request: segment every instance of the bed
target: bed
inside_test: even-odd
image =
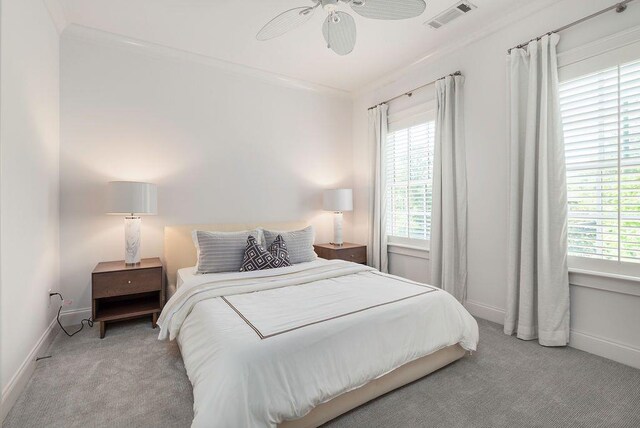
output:
[[[191,240],[191,230],[236,231],[254,229],[256,224],[235,225],[191,225],[165,228],[165,259],[170,297],[158,321],[161,339],[177,339],[187,372],[194,389],[194,427],[217,426],[316,427],[374,398],[422,377],[455,361],[477,348],[478,330],[475,320],[451,295],[437,288],[381,273],[369,267],[343,261],[321,259],[288,267],[263,271],[195,275],[196,252]],[[276,230],[302,229],[301,223],[275,223],[261,226]]]

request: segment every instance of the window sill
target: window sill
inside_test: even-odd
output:
[[[635,296],[640,297],[640,278],[633,276],[583,269],[569,268],[569,283],[574,286],[589,288],[604,291]]]
[[[569,273],[581,274],[586,275],[599,277],[603,277],[617,279],[627,281],[631,281],[640,283],[640,277],[635,276],[631,275],[618,274],[606,272],[585,269],[575,268],[569,268]]]
[[[390,254],[394,254],[429,260],[429,250],[422,247],[404,244],[394,243],[387,243],[387,252]]]

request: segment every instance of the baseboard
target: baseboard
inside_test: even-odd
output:
[[[483,319],[497,323],[503,325],[504,321],[505,311],[499,308],[473,301],[467,300],[465,304],[466,309],[474,316]]]
[[[60,316],[60,320],[61,324],[65,327],[70,326],[75,326],[80,324],[83,319],[87,319],[91,317],[91,308],[80,308],[76,309],[61,311]]]
[[[580,350],[640,369],[640,349],[627,345],[618,343],[601,337],[571,329],[569,346]],[[473,301],[467,301],[465,305],[467,309],[473,316],[500,324],[504,323],[505,310]]]
[[[640,369],[640,349],[627,345],[619,343],[600,337],[571,329],[570,336],[570,346],[580,350],[585,351],[627,365]]]
[[[36,358],[43,355],[59,331],[55,318],[52,321],[33,348],[17,371],[6,386],[2,392],[2,398],[0,404],[0,421],[3,421],[23,391],[36,368]]]

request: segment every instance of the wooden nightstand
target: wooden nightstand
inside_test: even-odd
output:
[[[157,318],[164,304],[164,271],[162,263],[159,258],[150,258],[142,259],[140,264],[132,266],[127,266],[124,261],[102,262],[97,265],[92,274],[92,316],[94,321],[100,323],[100,338],[104,338],[107,323],[122,320],[152,315],[152,328],[156,327]]]
[[[355,244],[351,243],[345,243],[341,246],[330,244],[320,244],[314,245],[315,251],[319,257],[330,260],[335,259],[339,259],[349,261],[356,263],[365,264],[367,263],[367,249],[366,245]]]

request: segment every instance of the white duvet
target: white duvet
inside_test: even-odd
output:
[[[475,320],[451,295],[439,289],[378,272],[372,268],[343,261],[318,261],[265,271],[192,276],[186,279],[166,305],[158,321],[161,339],[177,338],[188,375],[194,387],[194,427],[273,427],[282,421],[302,417],[319,404],[365,384],[411,361],[457,343],[467,350],[476,350],[478,330]]]

